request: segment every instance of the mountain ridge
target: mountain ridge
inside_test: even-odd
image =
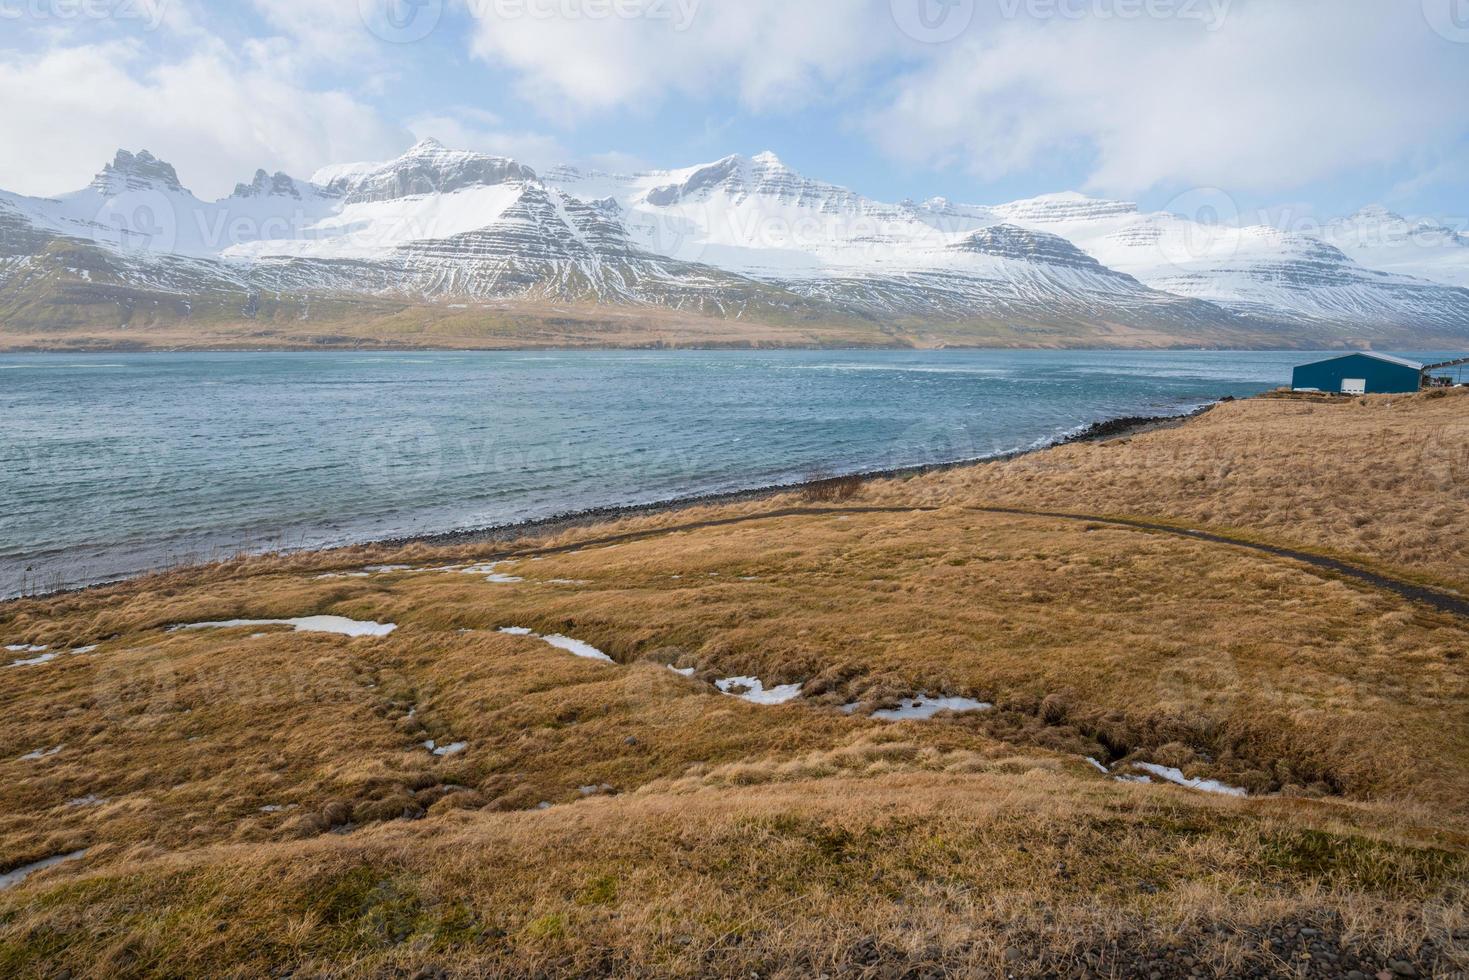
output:
[[[920,346],[1033,342],[1039,346],[1146,342],[1150,346],[1360,346],[1469,340],[1469,239],[1438,224],[1410,221],[1373,205],[1313,236],[1261,226],[1227,227],[1067,191],[998,205],[956,204],[944,198],[889,204],[799,173],[770,151],[685,168],[621,175],[556,166],[543,174],[508,157],[450,148],[429,138],[393,160],[321,168],[309,181],[260,169],[228,197],[204,202],[185,188],[173,167],[147,151],[120,150],[87,187],[52,199],[0,192],[0,335],[127,329],[139,325],[324,323],[365,304],[419,310],[430,321],[479,303],[567,303],[749,323],[870,329],[877,343]],[[1431,241],[1419,270],[1406,250]],[[1360,243],[1351,229],[1381,231],[1380,241]]]

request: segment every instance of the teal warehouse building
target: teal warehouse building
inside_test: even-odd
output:
[[[1298,391],[1315,391],[1350,395],[1418,392],[1423,386],[1425,365],[1411,360],[1373,352],[1356,352],[1296,367],[1294,371],[1292,387]]]

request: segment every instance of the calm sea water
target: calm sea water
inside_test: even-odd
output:
[[[285,353],[0,355],[0,595],[75,585],[247,549],[320,546],[505,523],[594,507],[746,488],[829,474],[975,457],[1031,447],[1092,421],[1123,415],[1177,412],[1225,395],[1246,396],[1285,383],[1300,353],[830,352]]]

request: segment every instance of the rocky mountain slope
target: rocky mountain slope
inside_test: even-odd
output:
[[[87,188],[50,200],[0,193],[0,329],[28,334],[161,323],[331,322],[361,317],[368,308],[445,311],[489,303],[576,304],[760,323],[859,325],[878,343],[1006,342],[1291,345],[1437,341],[1469,335],[1469,245],[1461,235],[1369,210],[1318,238],[1269,228],[1209,226],[1172,213],[1143,214],[1134,205],[1062,194],[997,206],[956,205],[942,199],[887,204],[799,174],[768,153],[674,171],[613,175],[558,168],[542,174],[507,158],[448,149],[429,139],[393,161],[329,167],[306,180],[260,171],[221,201],[202,201],[183,186],[173,167],[148,153],[120,151]]]

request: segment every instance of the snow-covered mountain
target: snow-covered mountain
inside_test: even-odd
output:
[[[1361,251],[1356,259],[1324,239],[1261,225],[1241,226],[1197,222],[1168,212],[1141,214],[1132,205],[1087,199],[1077,195],[1059,195],[1001,206],[994,211],[1027,227],[1046,230],[1067,238],[1108,266],[1129,273],[1156,289],[1212,302],[1249,317],[1345,330],[1376,329],[1460,333],[1469,321],[1469,291],[1459,287],[1454,275],[1435,275],[1430,255]],[[1468,248],[1459,258],[1461,275],[1469,275]]]
[[[136,309],[139,302],[168,305],[179,316],[255,317],[265,304],[293,297],[303,316],[363,297],[427,304],[512,299],[658,307],[730,318],[913,324],[982,324],[1038,336],[1130,333],[1181,342],[1346,342],[1415,335],[1469,337],[1469,239],[1371,208],[1315,237],[1268,228],[1210,226],[1168,213],[1144,214],[1132,204],[1061,194],[994,206],[878,201],[799,174],[768,153],[677,170],[618,175],[558,168],[543,174],[507,158],[445,148],[429,139],[393,161],[328,167],[306,180],[259,171],[224,200],[202,201],[185,188],[172,167],[149,154],[120,151],[87,188],[50,200],[0,193],[0,317],[12,323],[67,302]]]
[[[1469,287],[1469,235],[1457,232],[1435,221],[1407,219],[1379,205],[1365,207],[1349,218],[1328,222],[1322,230],[1322,238],[1359,263],[1370,268],[1413,276],[1462,287]]]
[[[988,318],[1019,322],[1091,321],[1140,328],[1183,328],[1230,320],[1221,309],[1154,290],[1125,274],[1107,268],[1055,236],[1000,223],[990,216],[935,212],[906,203],[894,205],[873,201],[840,187],[804,178],[767,152],[750,159],[735,156],[701,167],[623,177],[561,169],[548,174],[545,181],[567,195],[612,202],[623,215],[630,238],[642,249],[728,270],[840,308],[885,317],[955,320]]]

